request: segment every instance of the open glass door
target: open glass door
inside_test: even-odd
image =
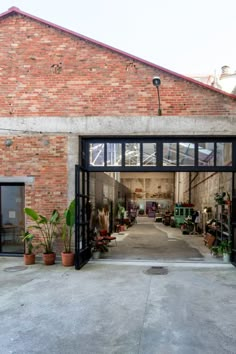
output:
[[[91,256],[90,233],[90,227],[89,188],[89,172],[80,166],[76,165],[75,186],[76,213],[75,232],[75,268],[78,269],[82,268],[89,260]]]

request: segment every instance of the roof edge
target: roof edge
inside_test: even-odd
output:
[[[236,95],[232,94],[226,92],[203,83],[184,75],[175,72],[141,58],[123,51],[101,42],[80,34],[76,32],[55,24],[49,21],[40,18],[20,10],[18,7],[13,7],[9,8],[5,13],[0,14],[0,20],[5,17],[10,15],[17,14],[30,18],[36,21],[52,27],[56,29],[79,38],[86,41],[117,53],[121,55],[140,62],[143,64],[150,66],[155,69],[160,70],[166,73],[187,81],[197,85],[204,88],[223,95],[236,100]]]

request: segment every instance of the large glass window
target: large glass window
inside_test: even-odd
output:
[[[125,146],[125,165],[128,166],[140,166],[140,144],[138,143],[126,143]]]
[[[232,143],[217,142],[216,147],[216,165],[219,166],[232,166]]]
[[[223,138],[210,137],[207,139],[194,137],[188,138],[183,136],[182,138],[172,137],[174,138],[162,138],[155,137],[119,138],[115,137],[113,141],[112,137],[102,139],[102,138],[88,140],[85,151],[89,151],[89,161],[84,162],[94,171],[98,166],[98,170],[111,171],[135,170],[134,167],[138,170],[156,171],[165,170],[182,170],[186,171],[187,169],[196,171],[199,170],[213,171],[221,170],[224,166],[226,171],[234,169],[233,162],[233,152],[234,140],[230,141],[226,138],[224,143]]]
[[[89,158],[90,164],[90,165],[95,166],[104,166],[104,144],[100,143],[90,143],[89,148],[90,160]]]
[[[195,164],[195,144],[187,142],[180,142],[179,145],[179,166],[194,166]]]
[[[107,143],[107,166],[121,166],[122,164],[122,144],[118,143]]]
[[[177,143],[163,143],[163,166],[176,166],[177,162]]]
[[[214,166],[214,143],[210,142],[200,143],[202,142],[198,143],[198,165],[201,166]]]
[[[154,143],[143,143],[143,159],[142,161],[144,166],[156,166],[156,144]]]

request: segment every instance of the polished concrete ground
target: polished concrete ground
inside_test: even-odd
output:
[[[53,266],[44,266],[40,259],[35,265],[24,267],[22,258],[12,258],[0,257],[0,354],[9,354],[123,354],[232,354],[236,352],[236,323],[235,319],[236,303],[236,269],[230,264],[224,265],[204,264],[204,267],[191,263],[177,263],[173,266],[169,264],[164,268],[152,268],[148,262],[113,263],[109,264],[95,261],[91,261],[80,270],[62,267],[59,261]],[[154,270],[154,274],[150,274],[150,270]]]
[[[147,217],[139,217],[136,224],[126,230],[125,232],[113,234],[117,239],[117,244],[113,241],[109,248],[109,252],[102,255],[102,259],[144,261],[144,260],[179,262],[211,262],[215,263],[222,262],[222,258],[218,257],[216,258],[211,255],[209,248],[206,247],[204,243],[202,234],[190,235],[183,235],[179,228],[173,228],[156,222],[152,219]]]
[[[236,323],[235,319],[236,303],[236,271],[232,265],[213,258],[203,244],[201,236],[188,236],[183,239],[180,230],[154,224],[143,225],[144,221],[118,236],[118,246],[112,245],[106,257],[96,261],[92,260],[80,270],[63,267],[59,258],[54,266],[44,266],[40,257],[35,265],[24,266],[22,257],[0,257],[0,354],[6,354],[174,354],[236,354]],[[143,245],[143,253],[139,250]],[[124,251],[125,243],[128,250]],[[160,243],[155,243],[156,238]]]

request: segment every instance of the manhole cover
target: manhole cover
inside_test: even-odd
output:
[[[161,275],[168,274],[168,269],[165,267],[158,266],[154,266],[150,268],[146,271],[145,272],[146,274],[157,275]]]
[[[4,271],[9,272],[13,272],[22,271],[27,269],[27,267],[23,266],[12,266],[14,267],[9,267],[4,269]]]

